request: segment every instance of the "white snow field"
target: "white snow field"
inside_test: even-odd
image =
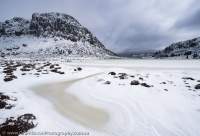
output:
[[[20,70],[16,70],[17,79],[9,82],[3,82],[4,75],[0,68],[0,90],[6,94],[14,96],[18,98],[14,108],[7,110],[0,110],[0,123],[5,121],[7,117],[20,115],[26,113],[31,113],[35,115],[37,119],[37,126],[27,132],[31,135],[31,132],[86,132],[91,136],[200,136],[200,90],[195,89],[195,85],[200,84],[200,60],[134,60],[130,59],[102,60],[88,59],[86,60],[72,60],[72,62],[58,62],[65,74],[58,74],[54,73],[38,76],[29,73],[25,76],[21,76]],[[138,85],[131,85],[131,81],[139,81]],[[78,67],[82,67],[81,71],[73,70]]]

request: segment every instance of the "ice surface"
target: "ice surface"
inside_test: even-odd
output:
[[[200,62],[196,60],[184,61],[186,60],[111,60],[96,60],[90,59],[88,60],[74,60],[71,62],[59,62],[66,74],[64,75],[59,75],[54,73],[37,77],[33,75],[29,75],[22,77],[20,75],[20,71],[17,72],[18,79],[10,82],[4,82],[2,72],[0,75],[0,90],[8,93],[12,93],[19,100],[15,108],[8,111],[4,110],[0,111],[1,119],[1,123],[8,116],[19,115],[25,112],[33,113],[37,117],[38,125],[30,131],[89,131],[90,135],[101,136],[159,136],[200,136],[200,91],[193,88],[200,79]],[[68,115],[64,114],[59,110],[54,102],[59,99],[58,93],[54,92],[49,92],[55,95],[48,95],[48,92],[41,94],[36,92],[31,88],[43,85],[53,84],[58,85],[58,90],[54,89],[49,91],[60,91],[58,84],[62,82],[66,83],[66,87],[64,91],[65,95],[69,94],[77,98],[82,104],[90,107],[94,107],[108,114],[109,118],[100,126],[94,128],[87,124],[86,125]],[[131,80],[136,80],[142,83],[146,83],[153,86],[149,88],[139,85],[130,85]],[[119,73],[127,73],[127,78],[121,79],[118,77]],[[77,67],[81,67],[83,71],[73,71]],[[191,77],[196,80],[187,80],[182,78],[185,77]],[[61,108],[65,107],[66,103],[59,103]],[[114,72],[116,73],[116,77],[107,73]],[[112,84],[105,84],[106,81],[110,81]],[[74,113],[74,115],[82,113]],[[93,113],[88,111],[88,114]]]

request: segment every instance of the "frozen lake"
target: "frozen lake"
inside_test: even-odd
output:
[[[200,60],[134,60],[130,59],[102,60],[88,59],[86,60],[72,60],[72,62],[50,62],[59,64],[60,68],[65,74],[57,74],[52,72],[48,66],[45,70],[50,72],[47,74],[40,74],[36,76],[35,70],[26,72],[26,76],[22,76],[20,70],[16,70],[17,79],[10,82],[3,82],[3,73],[1,74],[0,89],[7,93],[20,98],[15,108],[7,111],[0,111],[2,116],[2,121],[9,116],[14,116],[24,112],[33,113],[37,118],[38,125],[30,131],[54,131],[58,132],[75,131],[85,131],[90,133],[90,135],[101,136],[189,136],[196,136],[200,135],[200,90],[194,87],[200,83]],[[13,95],[13,89],[15,92]]]

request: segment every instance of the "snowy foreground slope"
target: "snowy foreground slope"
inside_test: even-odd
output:
[[[22,129],[30,135],[34,133],[39,135],[46,132],[47,135],[53,134],[58,134],[81,133],[82,135],[101,136],[200,136],[200,92],[199,88],[200,80],[200,62],[193,60],[188,61],[184,60],[115,60],[74,60],[71,62],[43,62],[39,61],[15,62],[5,62],[1,61],[0,76],[0,92],[10,97],[5,108],[0,109],[0,131],[13,126],[5,123],[6,119],[14,120],[18,118],[17,122],[24,121],[28,124],[28,129]],[[17,76],[10,81],[3,81],[9,75]],[[14,69],[9,72],[2,72],[10,69]]]
[[[0,57],[12,57],[17,58],[15,57],[32,58],[41,58],[41,55],[45,57],[53,57],[51,58],[58,57],[56,58],[73,56],[74,57],[108,57],[115,56],[115,54],[105,48],[103,44],[86,28],[79,23],[76,19],[69,15],[61,13],[49,12],[51,13],[33,13],[31,20],[27,20],[19,17],[15,17],[11,19],[4,22],[0,22]]]

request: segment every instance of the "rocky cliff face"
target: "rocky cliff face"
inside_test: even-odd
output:
[[[200,59],[200,38],[195,38],[190,40],[174,43],[167,47],[163,50],[156,52],[153,56],[157,58],[164,58],[168,57],[173,58],[171,57],[175,58],[179,58],[194,59]]]
[[[30,21],[19,17],[15,17],[9,20],[4,21],[6,22],[0,22],[0,34],[1,38],[3,36],[19,36],[23,34],[28,34],[30,23]]]
[[[72,45],[76,46],[77,49],[80,44],[80,47],[82,52],[86,52],[85,56],[94,56],[115,55],[111,51],[107,50],[104,46],[88,29],[83,26],[74,18],[72,16],[60,13],[56,13],[52,12],[53,13],[34,13],[31,20],[27,20],[19,17],[14,17],[13,19],[7,20],[4,22],[0,23],[0,39],[1,53],[4,52],[4,55],[9,53],[3,51],[3,47],[8,49],[13,44],[19,43],[22,44],[23,42],[24,37],[33,37],[37,37],[39,41],[40,40],[45,38],[48,40],[53,38],[54,40],[54,45],[50,46],[47,47],[49,48],[53,48],[54,50],[55,46],[59,48],[57,41],[62,42],[59,40],[63,40],[62,44],[61,48],[63,48],[65,45],[67,50],[65,50],[62,54],[62,55],[69,56],[69,52],[74,52],[74,54],[72,55],[82,56],[85,54],[83,53],[79,54],[79,52],[75,52]],[[9,42],[7,41],[11,39],[14,43],[10,42],[11,45],[4,46],[6,45],[5,41]],[[47,50],[42,47],[37,49],[39,50],[38,51],[42,49],[43,50]],[[28,42],[29,43],[25,43],[24,44],[28,44],[31,46],[32,43]],[[34,53],[37,54],[37,51],[32,51],[33,55]],[[69,43],[69,42],[65,42],[70,40],[70,44],[66,44]],[[17,54],[21,54],[19,51]],[[15,48],[17,47],[13,47],[11,48]],[[51,54],[51,52],[48,53]],[[53,43],[48,43],[51,44]]]

